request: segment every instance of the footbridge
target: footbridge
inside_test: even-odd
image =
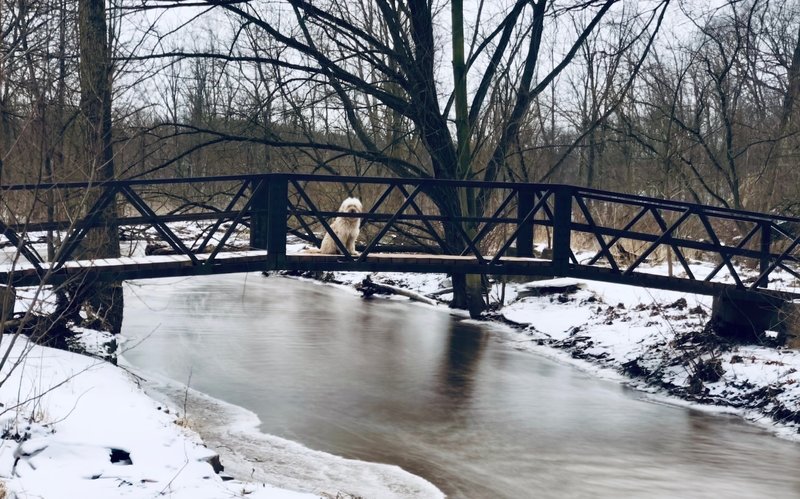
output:
[[[272,173],[268,174],[188,178],[120,180],[98,183],[70,183],[0,186],[0,244],[5,260],[0,260],[0,284],[16,286],[58,285],[73,280],[120,280],[268,270],[331,271],[382,271],[571,277],[710,295],[799,297],[800,219],[585,188],[570,185],[330,176]],[[120,235],[120,258],[92,257],[91,234],[110,223]],[[334,217],[358,218],[362,224],[357,252],[351,254],[330,227]],[[303,246],[316,247],[325,233],[331,234],[341,254],[325,255],[303,250]],[[364,213],[339,213],[336,208],[347,195],[361,198]],[[471,206],[476,216],[458,207]]]

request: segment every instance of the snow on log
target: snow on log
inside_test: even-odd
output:
[[[431,305],[437,305],[438,302],[421,294],[402,288],[386,284],[378,283],[371,280],[371,279],[368,275],[356,288],[361,291],[364,297],[368,297],[374,294],[392,294],[404,296],[414,301],[417,301]]]

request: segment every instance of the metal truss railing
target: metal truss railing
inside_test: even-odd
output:
[[[26,215],[0,221],[0,231],[40,275],[56,272],[77,255],[89,232],[106,225],[103,215],[112,204],[118,213],[116,227],[141,226],[152,228],[173,253],[186,256],[199,273],[220,263],[216,258],[239,228],[250,226],[250,247],[267,250],[268,268],[291,268],[287,255],[287,236],[294,235],[312,245],[319,245],[321,235],[330,234],[341,256],[326,266],[335,269],[337,262],[352,270],[369,261],[371,256],[388,250],[469,257],[468,272],[497,273],[525,272],[519,258],[534,258],[534,240],[545,241],[552,252],[533,273],[583,277],[627,283],[713,293],[724,287],[741,291],[764,292],[777,269],[799,279],[800,219],[563,185],[421,179],[326,176],[275,173],[271,174],[147,180],[119,180],[100,183],[73,183],[0,186],[0,194],[6,201],[6,213],[13,211],[12,198]],[[352,255],[331,227],[333,217],[356,217],[361,220],[363,245]],[[644,265],[661,249],[674,255],[678,271],[675,275],[655,280]],[[27,234],[50,230],[62,235],[51,262],[42,258]],[[173,222],[206,221],[204,236],[190,245],[175,232]],[[62,201],[60,221],[44,220],[41,193]],[[335,212],[343,196],[359,195],[366,208],[361,214]],[[704,275],[695,275],[691,260],[714,262]],[[407,271],[435,271],[432,266],[408,265]],[[73,192],[74,214],[67,209],[70,197]]]

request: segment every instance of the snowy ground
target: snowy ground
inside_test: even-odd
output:
[[[0,414],[3,436],[0,446],[0,477],[7,497],[26,498],[102,498],[117,497],[150,498],[159,496],[190,499],[231,497],[282,498],[320,497],[283,490],[266,485],[223,480],[213,469],[211,461],[217,453],[204,447],[198,436],[186,427],[180,415],[147,396],[129,373],[109,363],[86,356],[30,344],[21,336],[11,350],[3,374],[0,396],[3,405]],[[5,351],[12,337],[6,334],[1,348]]]

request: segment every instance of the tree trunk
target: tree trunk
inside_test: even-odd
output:
[[[102,182],[115,177],[111,133],[111,68],[108,45],[105,4],[104,0],[79,0],[78,7],[79,13],[80,51],[81,123],[86,151],[86,170],[92,182]],[[83,286],[91,286],[91,292],[77,294],[88,297],[83,304],[101,325],[116,334],[121,329],[123,301],[121,283],[90,283]],[[103,223],[102,227],[91,230],[86,237],[82,256],[90,258],[120,257],[119,239],[116,221],[116,205],[112,202],[100,215],[99,220]],[[98,190],[93,190],[86,204],[87,208],[93,204],[99,194]]]
[[[458,273],[453,273],[451,277],[453,286],[453,298],[450,304],[451,308],[468,309],[471,317],[476,318],[487,308],[483,298],[482,276],[478,275]],[[463,206],[458,189],[444,186],[428,193],[437,206],[441,214],[454,220],[460,218],[462,213],[465,213],[467,208]],[[445,222],[443,226],[444,230],[444,241],[447,246],[445,250],[452,254],[458,254],[467,247],[456,224],[461,222]],[[468,227],[465,229],[468,235],[475,232]]]
[[[470,142],[471,132],[468,118],[469,114],[467,99],[467,70],[464,51],[463,0],[453,0],[451,4],[452,24],[453,64],[455,110],[456,120],[457,163],[456,176],[460,179],[469,179],[471,175],[472,159],[470,151]],[[476,318],[484,311],[485,305],[482,297],[481,276],[469,274],[456,274],[452,276],[454,293],[451,307],[468,309],[471,317]],[[467,189],[459,189],[456,196],[460,208],[460,212],[475,216],[475,195]],[[462,224],[467,234],[474,234],[474,228],[470,224]],[[459,244],[455,245],[455,250],[462,250],[466,245],[456,236],[453,240],[459,240]]]

